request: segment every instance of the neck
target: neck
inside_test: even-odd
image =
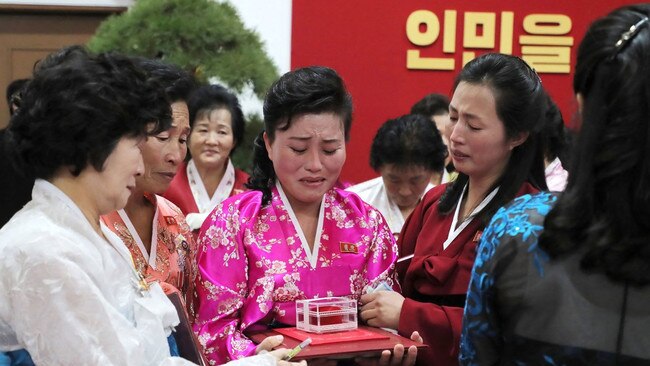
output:
[[[432,185],[437,186],[441,184],[442,182],[443,173],[432,173],[430,181]]]
[[[126,206],[123,208],[129,217],[134,217],[134,215],[137,215],[140,210],[146,207],[153,207],[151,203],[144,195],[144,191],[137,189],[137,185],[136,188],[132,193],[128,200]]]
[[[82,176],[76,177],[72,176],[66,168],[56,175],[48,181],[55,186],[68,196],[80,210],[95,232],[104,237],[100,227],[100,216],[102,213],[97,204],[93,199],[85,184],[83,184]]]
[[[225,160],[221,166],[206,166],[202,165],[195,160],[194,162],[200,177],[205,187],[209,197],[212,197],[218,186],[225,174],[226,169],[228,164],[228,160]]]
[[[460,211],[462,219],[468,217],[472,212],[487,196],[491,192],[493,184],[496,182],[498,177],[492,177],[480,179],[470,177],[468,183],[468,188],[463,200],[461,203],[461,209]]]

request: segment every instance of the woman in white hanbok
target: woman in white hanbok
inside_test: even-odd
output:
[[[46,59],[25,91],[23,109],[12,119],[8,132],[8,142],[17,163],[34,174],[37,178],[30,202],[0,231],[0,352],[26,352],[37,365],[188,365],[192,363],[170,354],[174,344],[167,339],[179,320],[174,308],[157,283],[149,284],[135,271],[131,257],[123,242],[100,222],[100,215],[124,207],[143,168],[140,146],[146,133],[156,133],[169,127],[171,118],[169,104],[161,93],[128,58],[116,55],[89,56],[80,46],[59,51]],[[282,349],[244,361],[272,365],[288,351]]]

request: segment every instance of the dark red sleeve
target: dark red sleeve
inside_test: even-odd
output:
[[[409,337],[413,331],[418,331],[429,348],[418,353],[417,365],[427,365],[446,366],[458,365],[458,346],[460,342],[461,327],[463,312],[463,308],[442,306],[430,303],[421,303],[406,297],[402,307],[398,328],[399,334],[405,337]]]

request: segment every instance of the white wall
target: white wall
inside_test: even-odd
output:
[[[280,76],[291,69],[290,61],[291,55],[291,22],[292,0],[232,0],[230,1],[237,9],[239,14],[247,28],[255,30],[259,34],[265,45],[266,50],[278,69]],[[242,108],[245,114],[252,113],[257,113],[262,116],[262,102],[253,94],[251,90],[245,90],[239,97]]]

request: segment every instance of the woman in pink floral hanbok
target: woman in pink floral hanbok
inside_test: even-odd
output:
[[[227,199],[212,212],[204,222],[199,236],[198,267],[195,304],[196,314],[194,328],[209,360],[218,364],[254,353],[256,346],[246,337],[245,332],[276,326],[295,326],[295,300],[337,296],[348,296],[358,299],[366,290],[383,282],[397,290],[398,286],[394,278],[394,263],[397,257],[396,245],[392,233],[380,213],[353,193],[334,188],[346,158],[346,144],[351,123],[351,99],[341,79],[334,70],[322,67],[309,67],[287,73],[271,87],[264,104],[265,132],[256,139],[254,170],[248,185],[253,190]],[[416,350],[413,346],[405,359],[407,364],[413,362]],[[402,357],[403,349],[395,348],[393,357]],[[392,357],[387,350],[384,358]]]

